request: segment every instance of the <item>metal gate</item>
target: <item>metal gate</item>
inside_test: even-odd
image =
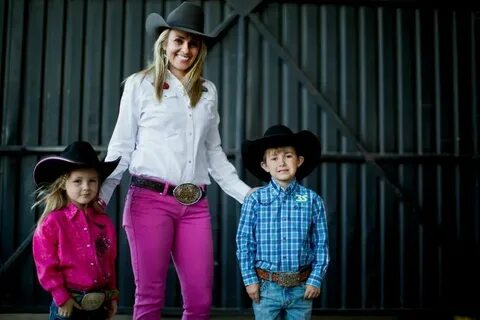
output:
[[[294,130],[309,129],[321,136],[324,162],[304,183],[322,195],[327,204],[332,260],[320,299],[314,302],[315,312],[358,312],[366,314],[378,312],[478,312],[480,269],[479,87],[480,17],[478,5],[427,5],[421,1],[295,1],[215,0],[201,2],[207,14],[207,30],[219,32],[220,38],[208,54],[205,76],[216,84],[219,92],[222,137],[224,149],[243,177],[253,186],[261,183],[242,169],[240,146],[243,139],[261,136],[268,126],[278,123],[286,124]],[[50,297],[38,286],[31,257],[30,236],[37,217],[31,210],[33,186],[30,172],[40,156],[60,151],[73,140],[86,139],[104,153],[115,123],[123,78],[145,66],[151,55],[153,40],[144,33],[144,19],[152,10],[166,16],[180,1],[68,0],[0,0],[0,120],[2,124],[0,152],[0,312],[11,310],[45,312]],[[235,235],[240,205],[223,194],[215,183],[209,189],[215,244],[215,273],[214,306],[219,313],[240,312],[250,306],[242,284],[235,256]],[[126,176],[109,205],[108,211],[118,227],[119,240],[118,279],[121,292],[120,312],[130,312],[133,301],[133,283],[127,243],[121,224],[121,212],[128,181]],[[171,268],[167,288],[167,312],[177,313],[181,307],[181,296],[175,274]]]

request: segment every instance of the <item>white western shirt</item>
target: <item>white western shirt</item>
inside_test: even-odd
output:
[[[199,185],[210,184],[209,173],[226,193],[242,203],[250,187],[240,180],[234,167],[228,160],[222,149],[218,127],[220,119],[217,108],[218,101],[216,88],[214,84],[206,79],[203,83],[204,91],[196,107],[191,107],[190,100],[181,82],[168,71],[161,103],[156,99],[152,75],[134,74],[126,80],[117,122],[108,147],[106,161],[111,161],[121,156],[121,160],[118,166],[102,185],[99,197],[107,203],[127,167],[131,174],[154,177],[176,185],[189,182]]]

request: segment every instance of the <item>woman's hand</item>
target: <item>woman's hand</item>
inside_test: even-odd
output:
[[[105,213],[106,208],[106,204],[102,199],[98,198],[93,202],[92,206],[95,211],[99,213]]]
[[[251,188],[247,193],[245,197],[245,198],[252,194],[254,192],[261,187],[253,187],[255,188]]]

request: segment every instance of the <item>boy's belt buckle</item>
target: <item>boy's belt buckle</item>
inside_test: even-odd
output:
[[[198,202],[202,197],[202,192],[201,188],[194,184],[190,183],[185,183],[178,185],[174,188],[173,193],[173,195],[178,202],[185,205],[192,205]]]
[[[277,282],[280,286],[287,287],[292,287],[300,285],[299,274],[298,272],[291,272],[293,273],[287,272],[281,272],[283,273],[278,273],[276,274],[277,278]]]
[[[91,311],[99,309],[101,307],[105,300],[105,293],[99,292],[93,292],[89,293],[86,293],[83,297],[80,304],[83,310],[87,311]]]

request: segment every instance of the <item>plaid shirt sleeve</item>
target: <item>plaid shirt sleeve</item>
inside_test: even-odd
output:
[[[247,286],[259,282],[255,270],[256,244],[255,233],[256,211],[256,203],[255,198],[251,195],[245,199],[241,209],[241,215],[236,237],[237,250],[236,252],[240,267],[242,276],[245,286]]]
[[[328,234],[326,212],[323,201],[317,194],[313,203],[313,218],[312,239],[312,243],[311,243],[315,257],[312,264],[312,271],[310,276],[306,283],[307,284],[320,288],[326,273],[329,262],[328,241]]]

